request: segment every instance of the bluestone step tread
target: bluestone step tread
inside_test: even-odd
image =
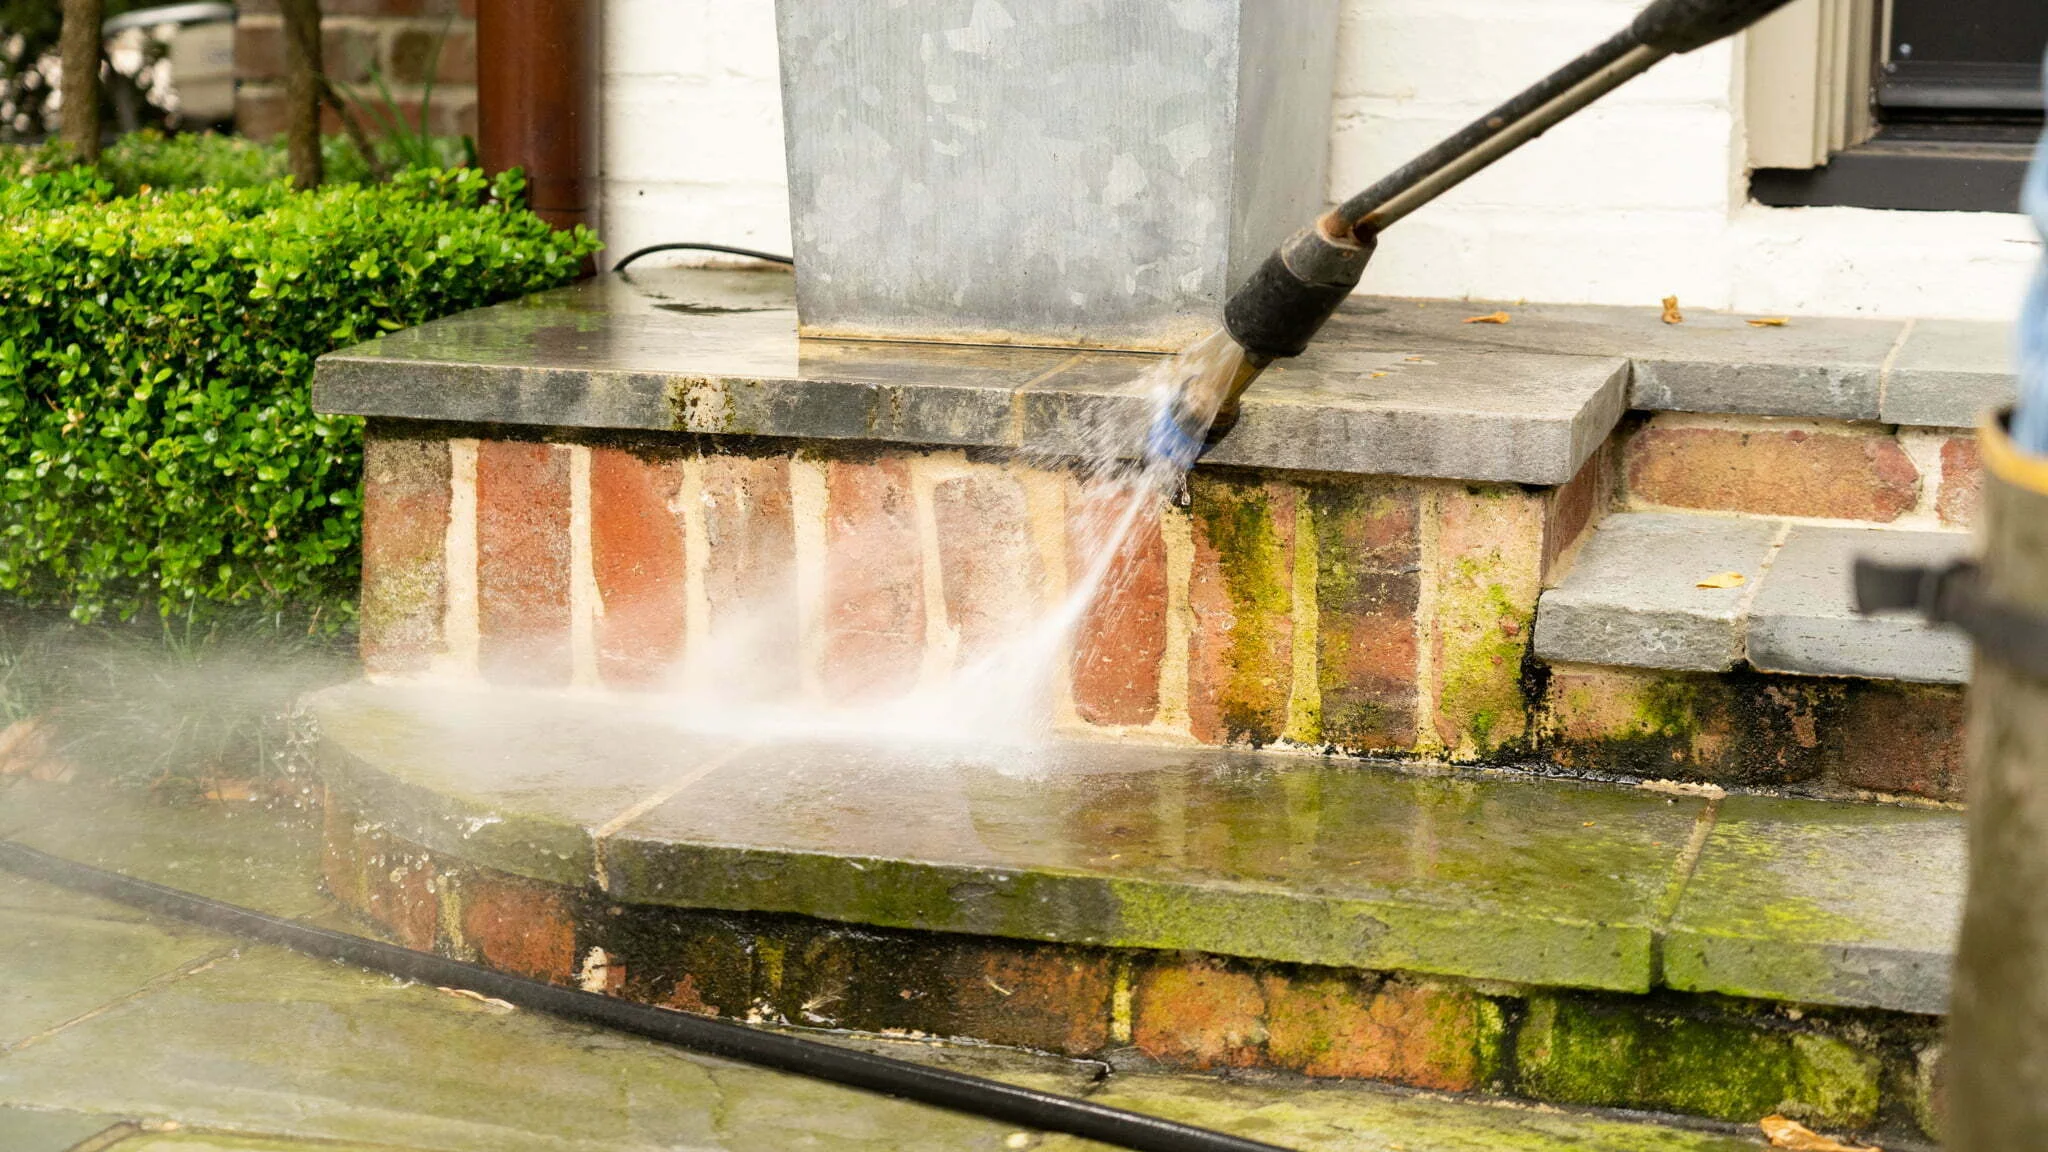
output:
[[[0,1146],[12,1152],[61,1152],[129,1117],[147,1117],[150,1127],[115,1146],[137,1152],[366,1152],[370,1149],[499,1152],[570,1148],[594,1152],[644,1152],[652,1148],[765,1149],[824,1142],[842,1150],[1003,1149],[1017,1146],[1015,1127],[692,1054],[526,1012],[507,1012],[435,989],[249,944],[213,968],[162,984],[38,1044],[10,1054],[0,1085]],[[1118,1072],[1101,1079],[1100,1065],[1014,1050],[839,1036],[834,1043],[1295,1147],[1347,1152],[1478,1152],[1483,1149],[1726,1152],[1761,1146],[1756,1136],[1648,1119],[1345,1085],[1229,1083],[1206,1077]],[[92,941],[66,942],[63,924],[19,921],[0,908],[0,933],[17,945],[0,954],[0,983],[31,996],[48,995],[70,977],[18,966],[22,941],[56,952],[76,951]],[[1038,1148],[1080,1151],[1099,1147],[1063,1137],[1030,1139]]]
[[[1990,410],[2012,403],[2016,394],[2013,329],[2009,323],[1959,320],[1917,320],[1905,336],[1884,380],[1879,419],[1887,424],[1975,427]]]
[[[1752,326],[1755,315],[1685,308],[1683,324],[1666,324],[1660,307],[1426,301],[1357,297],[1338,313],[1330,325],[1361,348],[1404,346],[1623,356],[1634,367],[1629,405],[1635,409],[1869,420],[1921,426],[1974,426],[1988,409],[2011,402],[2016,392],[2011,324],[2001,322],[1792,317],[1783,325]],[[1510,315],[1507,324],[1466,324],[1466,318],[1501,311]]]
[[[1151,383],[1141,377],[1163,358],[1155,354],[798,338],[793,279],[783,273],[654,269],[612,275],[409,329],[321,358],[313,402],[322,412],[469,423],[767,436],[1074,453],[1097,450],[1105,428],[1127,433],[1114,449],[1135,454],[1148,424]],[[1548,485],[1566,484],[1607,437],[1625,411],[1629,364],[1619,355],[1549,353],[1354,343],[1337,331],[1248,394],[1238,428],[1207,457],[1214,464]]]
[[[1964,829],[1955,812],[1738,796],[1725,799],[1664,943],[1664,977],[1673,988],[1807,1003],[1881,1007],[1905,1012],[1941,1014],[1946,1005],[1965,877]]]
[[[1774,521],[1665,514],[1612,515],[1597,525],[1562,584],[1544,595],[1535,635],[1536,655],[1550,661],[1716,671],[1732,669],[1743,659],[1743,618],[1752,582],[1761,574],[1780,528]],[[1710,579],[1733,572],[1741,582]]]
[[[1763,671],[1957,684],[1968,680],[1971,646],[1960,632],[1932,627],[1907,614],[1860,615],[1853,606],[1852,567],[1859,556],[1897,564],[1942,565],[1965,556],[1971,548],[1967,534],[1826,527],[1799,525],[1792,528],[1763,582],[1751,611],[1747,646],[1750,663]]]
[[[1755,669],[1777,673],[1931,683],[1962,683],[1968,679],[1970,647],[1965,637],[1900,614],[1865,617],[1854,611],[1851,567],[1858,556],[1898,564],[1944,564],[1969,553],[1971,538],[1962,532],[1847,528],[1713,514],[1629,512],[1603,518],[1557,586],[1546,591],[1539,602],[1534,644],[1538,657],[1555,662],[1699,672],[1728,672],[1744,660]],[[1736,588],[1699,588],[1697,584],[1731,572],[1744,577]]]
[[[1262,960],[1493,979],[1529,985],[1646,991],[1655,981],[1657,937],[1685,879],[1685,850],[1711,801],[1647,789],[1480,773],[1398,771],[1325,757],[1070,743],[1023,749],[808,740],[714,746],[685,735],[679,719],[648,708],[594,716],[591,702],[503,692],[495,713],[441,708],[437,690],[353,685],[315,697],[323,765],[342,792],[388,806],[363,815],[439,852],[578,887],[599,886],[620,902],[733,911],[793,913],[857,924],[1125,948],[1190,950]],[[1907,948],[1895,923],[1828,920],[1828,950],[1789,927],[1782,940],[1808,978],[1782,993],[1794,999],[1835,989],[1841,1002],[1883,1007],[1928,1003],[1929,992],[1870,980],[1868,953]],[[1780,947],[1770,903],[1783,888],[1773,859],[1709,845],[1709,863],[1736,903],[1702,905],[1687,923],[1703,934],[1749,907],[1765,930],[1742,937],[1742,946],[1765,955]],[[1897,853],[1843,862],[1924,892],[1930,916],[1955,905],[1960,859]],[[1867,821],[1884,830],[1904,819],[1888,808],[1812,807],[1827,828]],[[648,774],[627,764],[664,741],[698,750]],[[618,814],[602,819],[587,802],[593,781],[639,780],[607,794]],[[1960,834],[1958,812],[1913,813],[1934,836]],[[1806,802],[1784,801],[1775,818],[1797,826]],[[577,840],[593,844],[591,856],[553,854]],[[497,808],[514,835],[478,818]],[[593,751],[564,757],[579,732]],[[587,860],[595,872],[570,877],[571,860]]]

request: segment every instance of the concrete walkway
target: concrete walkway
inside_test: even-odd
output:
[[[339,1152],[718,1149],[1080,1149],[1084,1144],[688,1054],[146,918],[126,908],[0,873],[0,1148],[12,1152],[258,1152],[299,1149]],[[1100,1065],[1005,1051],[871,1040],[897,1055],[1308,1149],[1438,1152],[1472,1149],[1733,1149],[1756,1146],[1748,1137],[1651,1125],[1634,1119],[1521,1108],[1353,1087],[1329,1088],[1276,1080],[1246,1083],[1110,1072]],[[68,817],[53,820],[45,789],[37,805],[39,829],[74,828],[74,857],[287,915],[342,925],[319,891],[309,815],[263,811],[249,804],[167,808],[116,793],[78,789]],[[0,785],[0,833],[13,833],[24,808]]]

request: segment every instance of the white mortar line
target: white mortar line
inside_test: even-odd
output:
[[[616,815],[593,833],[594,865],[601,889],[609,891],[611,886],[606,857],[606,844],[609,839],[650,812],[758,746],[751,742],[738,745],[692,767]]]
[[[1069,480],[1062,472],[1035,470],[1024,473],[1023,482],[1029,538],[1039,565],[1039,600],[1033,615],[1039,619],[1063,603],[1068,593],[1067,513],[1066,498]],[[1089,728],[1080,718],[1074,702],[1072,668],[1078,626],[1055,664],[1049,687],[1051,722],[1055,730],[1078,731]]]
[[[1321,742],[1318,591],[1319,547],[1310,492],[1305,488],[1297,488],[1291,577],[1292,673],[1285,736],[1291,741],[1312,745]]]
[[[1192,521],[1187,511],[1169,502],[1161,514],[1166,591],[1165,640],[1158,682],[1159,703],[1154,726],[1191,739],[1190,664],[1195,623],[1191,597],[1191,585],[1195,556]]]
[[[822,676],[825,644],[824,625],[827,565],[826,519],[829,514],[826,468],[824,462],[793,456],[789,462],[789,484],[793,524],[794,578],[800,634],[800,686],[808,698],[824,699]]]
[[[1418,498],[1418,593],[1414,629],[1417,640],[1417,659],[1415,679],[1415,748],[1421,752],[1440,753],[1444,751],[1436,728],[1436,699],[1438,686],[1435,662],[1435,627],[1439,595],[1438,576],[1440,545],[1438,519],[1441,512],[1440,492],[1434,487],[1423,488]]]
[[[570,445],[570,631],[572,666],[572,687],[594,689],[600,686],[595,620],[602,612],[601,597],[594,571],[591,494],[591,450],[585,445]]]
[[[915,531],[917,536],[923,615],[922,655],[918,682],[920,690],[942,689],[956,664],[960,639],[958,629],[950,621],[945,598],[939,531],[936,521],[935,491],[939,483],[964,473],[965,454],[918,454],[908,459]]]
[[[1916,318],[1908,318],[1904,323],[1899,333],[1881,364],[1879,371],[1878,407],[1881,420],[1895,366],[1918,322]]]
[[[708,521],[706,516],[705,461],[701,454],[694,453],[682,460],[682,478],[669,510],[681,517],[683,530],[684,614],[683,676],[690,689],[702,687],[698,680],[710,670],[702,666],[704,656],[712,651],[707,580],[709,557]]]
[[[444,543],[444,575],[446,595],[443,626],[444,651],[431,663],[435,673],[458,679],[475,679],[479,674],[480,626],[478,616],[478,577],[477,488],[478,440],[471,438],[450,439],[450,490],[449,517]]]
[[[1915,509],[1891,524],[1896,527],[1910,526],[1931,529],[1944,527],[1939,518],[1939,497],[1945,474],[1942,450],[1944,442],[1956,434],[1952,431],[1926,428],[1900,428],[1895,438],[1902,451],[1913,464],[1919,476],[1919,489]]]

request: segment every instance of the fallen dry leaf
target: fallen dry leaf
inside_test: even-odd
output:
[[[516,1011],[516,1006],[504,1000],[486,996],[474,990],[439,986],[438,991],[448,995],[475,1001],[494,1011],[501,1013]]]
[[[1390,374],[1385,371],[1375,371],[1370,374],[1370,378],[1375,379],[1386,377]]]
[[[1485,323],[1490,324],[1508,324],[1511,320],[1510,314],[1504,311],[1500,311],[1491,314],[1466,318],[1462,323],[1469,324]]]
[[[1637,786],[1640,790],[1671,795],[1700,796],[1711,798],[1721,798],[1726,796],[1725,788],[1712,784],[1685,782],[1663,779],[1639,782]]]
[[[1747,321],[1749,326],[1758,328],[1771,327],[1784,327],[1788,325],[1789,319],[1785,317],[1769,317],[1765,318],[1752,318]]]
[[[1772,1115],[1761,1120],[1759,1124],[1772,1147],[1800,1152],[1882,1152],[1873,1145],[1847,1144],[1819,1134],[1794,1121],[1780,1115]]]
[[[1667,324],[1680,324],[1684,322],[1684,317],[1679,307],[1679,299],[1676,295],[1664,297],[1662,301],[1663,309],[1661,320]]]
[[[1738,587],[1744,584],[1746,579],[1741,572],[1729,571],[1707,576],[1697,582],[1696,587],[1704,589],[1725,589]]]

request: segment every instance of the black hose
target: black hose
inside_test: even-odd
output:
[[[614,272],[621,271],[642,257],[659,252],[681,250],[714,252],[745,257],[785,265],[794,265],[793,257],[744,248],[713,243],[693,242],[672,242],[647,246],[634,251],[619,260],[613,267]]]
[[[433,986],[471,990],[534,1011],[699,1052],[1041,1131],[1059,1132],[1144,1152],[1286,1152],[1276,1146],[1084,1101],[786,1035],[549,984],[362,937],[306,925],[57,857],[0,839],[0,868],[212,929]]]

